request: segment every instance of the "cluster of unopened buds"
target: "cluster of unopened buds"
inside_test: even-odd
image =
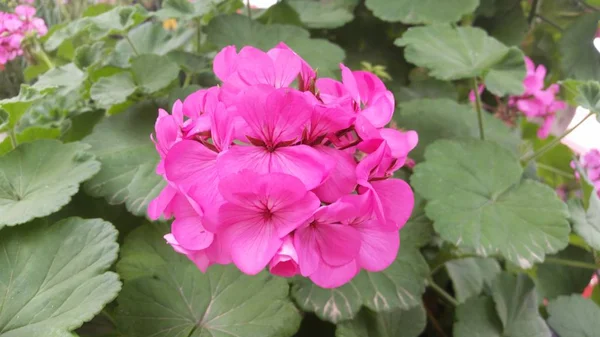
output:
[[[394,99],[381,80],[371,73],[351,70],[341,64],[342,81],[317,77],[316,71],[283,43],[266,52],[246,46],[238,52],[234,46],[225,47],[214,58],[214,72],[223,85],[201,90],[174,104],[171,114],[160,109],[153,139],[161,158],[156,171],[168,184],[149,206],[149,216],[153,219],[174,217],[170,233],[164,237],[176,251],[186,255],[204,272],[212,264],[234,264],[244,273],[254,275],[267,268],[273,274],[285,277],[301,275],[326,288],[338,287],[348,282],[362,270],[382,271],[395,260],[400,243],[399,230],[410,217],[414,202],[412,190],[404,180],[393,178],[393,173],[407,163],[408,153],[417,145],[417,132],[386,128],[394,111]]]
[[[14,13],[0,12],[0,67],[19,56],[23,55],[22,42],[27,36],[34,34],[41,36],[47,34],[47,28],[43,19],[35,17],[36,11],[34,7],[26,5],[20,5],[15,8]]]
[[[561,110],[566,109],[567,105],[564,101],[560,101],[556,97],[560,89],[558,84],[551,84],[548,88],[544,89],[544,82],[546,74],[546,68],[542,65],[535,66],[532,60],[525,56],[526,72],[526,76],[523,82],[524,91],[522,95],[509,97],[507,108],[510,110],[515,110],[521,112],[528,120],[537,121],[541,121],[541,125],[538,131],[538,137],[543,139],[548,137],[556,117],[556,113]],[[474,92],[471,92],[469,97],[471,101],[475,100]],[[478,88],[480,95],[485,86],[481,86]]]

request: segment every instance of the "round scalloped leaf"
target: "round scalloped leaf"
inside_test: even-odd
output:
[[[0,158],[0,228],[6,225],[11,226],[27,222],[34,218],[46,216],[57,211],[69,202],[71,198],[79,189],[79,184],[95,175],[100,170],[100,163],[90,154],[85,151],[89,149],[88,144],[72,143],[63,144],[56,140],[45,139],[23,144]]]
[[[145,215],[148,203],[161,191],[165,184],[162,178],[154,172],[159,159],[154,146],[149,138],[154,129],[154,125],[159,107],[150,102],[135,105],[124,112],[113,116],[107,117],[95,127],[92,133],[82,140],[92,146],[90,150],[102,164],[100,172],[84,185],[86,192],[96,197],[105,197],[110,204],[118,204],[125,203],[128,210],[136,215]]]
[[[298,278],[294,280],[292,288],[292,295],[299,307],[306,311],[314,312],[321,319],[335,323],[353,318],[359,311],[363,305],[376,312],[398,309],[407,310],[421,304],[421,296],[425,289],[425,280],[429,272],[428,266],[422,255],[416,248],[408,246],[402,246],[394,263],[384,271],[376,273],[362,271],[349,283],[341,287],[333,289],[324,289],[317,286],[308,279]]]
[[[495,278],[500,273],[501,269],[497,261],[492,258],[475,258],[468,258],[452,260],[445,263],[446,268],[449,276],[452,281],[456,299],[461,303],[472,297],[480,294],[486,285],[490,286]]]
[[[583,298],[578,294],[574,294],[570,296],[562,296],[552,301],[548,305],[548,309],[549,317],[547,321],[550,326],[562,337],[579,337],[596,336],[600,330],[600,307],[590,299]]]
[[[563,33],[559,45],[561,55],[562,67],[565,73],[565,77],[568,77],[581,80],[597,80],[600,76],[600,55],[594,46],[592,42],[594,40],[600,18],[600,13],[594,12],[579,16]]]
[[[600,199],[596,193],[590,193],[589,205],[587,211],[584,209],[580,200],[573,199],[568,202],[571,220],[573,223],[573,229],[578,234],[593,248],[600,251]]]
[[[459,21],[462,16],[473,12],[479,4],[479,0],[447,0],[443,1],[435,0],[367,0],[366,5],[373,13],[377,17],[383,20],[388,21],[395,22],[399,21],[406,24],[435,23],[449,23]]]
[[[118,298],[117,323],[121,330],[133,337],[208,336],[288,337],[293,335],[299,327],[301,318],[299,313],[289,298],[289,285],[285,279],[274,277],[266,272],[251,276],[243,274],[234,266],[211,266],[206,273],[202,273],[194,264],[181,255],[176,253],[164,242],[163,236],[168,227],[162,224],[149,224],[137,229],[128,236],[122,252],[122,258],[117,266],[120,273],[124,274],[125,284]]]
[[[419,306],[406,310],[397,309],[385,312],[377,313],[367,309],[363,309],[353,320],[344,322],[338,325],[336,331],[335,337],[386,337],[390,336],[399,337],[417,337],[425,329],[427,320],[425,310],[423,306]]]
[[[97,219],[86,220],[79,218],[67,218],[50,226],[37,222],[13,228],[6,228],[0,231],[0,310],[0,337],[38,336],[51,337],[69,336],[69,331],[74,330],[93,317],[108,303],[115,298],[121,287],[118,275],[107,270],[117,258],[118,246],[116,242],[117,232],[110,223]]]
[[[470,140],[455,141],[441,140],[429,146],[425,153],[425,162],[417,165],[411,178],[412,185],[418,193],[428,200],[426,211],[427,216],[434,221],[434,227],[442,238],[459,246],[473,249],[482,256],[499,253],[512,262],[526,269],[531,267],[534,262],[543,262],[545,254],[554,253],[567,246],[570,227],[567,221],[568,209],[551,188],[533,180],[522,179],[523,170],[518,160],[509,152],[497,144],[488,141]]]
[[[490,36],[482,29],[471,27],[461,27],[455,28],[445,25],[430,25],[432,26],[413,27],[407,30],[402,37],[396,40],[395,44],[399,46],[405,46],[405,56],[406,60],[418,66],[430,69],[429,75],[443,80],[453,80],[481,76],[489,91],[499,96],[507,94],[521,94],[524,89],[522,83],[526,73],[523,55],[517,48],[509,48]]]

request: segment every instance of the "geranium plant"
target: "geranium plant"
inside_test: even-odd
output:
[[[238,0],[164,0],[160,6],[98,4],[87,7],[80,18],[45,27],[43,5],[10,3],[0,11],[0,64],[25,66],[19,95],[0,99],[0,337],[298,336],[375,337],[458,336],[568,337],[593,336],[600,332],[600,291],[593,287],[600,264],[600,149],[572,150],[560,142],[600,113],[600,53],[594,47],[600,14],[597,1],[403,0],[283,0],[264,10]],[[582,121],[570,122],[577,107],[587,110]]]

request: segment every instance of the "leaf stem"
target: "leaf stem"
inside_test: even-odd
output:
[[[128,34],[125,34],[124,37],[128,42],[132,49],[136,57],[140,55],[138,51],[133,43],[129,37]]]
[[[185,71],[185,76],[184,81],[182,87],[186,87],[190,84],[192,76],[190,73],[186,72]]]
[[[246,0],[247,14],[250,19],[252,19],[252,14],[250,4],[250,0]]]
[[[525,161],[526,166],[532,161],[538,158],[558,144],[564,138],[572,132],[578,127],[586,120],[595,113],[591,110],[581,121],[571,128],[567,130],[547,144],[532,154],[523,158],[522,161]]]
[[[558,30],[562,32],[563,30],[563,28],[561,26],[554,22],[539,14],[536,14],[536,17],[540,19],[546,23],[550,25]]]
[[[553,264],[563,265],[573,267],[587,269],[598,270],[600,269],[600,265],[598,265],[590,263],[583,262],[570,260],[566,259],[554,258],[547,257],[544,261],[545,262]]]
[[[15,132],[13,128],[11,128],[8,132],[12,148],[13,149],[15,149],[17,147],[18,143]]]
[[[117,325],[115,320],[110,313],[105,310],[107,309],[103,309],[101,312],[105,317],[106,318],[111,322],[112,325],[116,327]]]
[[[594,11],[598,11],[599,10],[598,8],[587,3],[583,0],[576,0],[579,4],[586,8]]]
[[[474,77],[472,81],[472,84],[475,96],[475,105],[477,113],[478,122],[480,138],[481,140],[485,140],[484,128],[483,123],[483,113],[482,108],[481,99],[478,88],[478,82],[476,77]]]
[[[540,168],[558,175],[562,176],[562,177],[574,180],[575,179],[573,174],[569,174],[569,173],[553,167],[549,165],[546,165],[542,163],[537,163],[537,166]]]
[[[528,16],[527,21],[529,25],[530,26],[531,26],[536,15],[538,8],[538,6],[539,0],[533,0],[531,7],[531,9]]]
[[[454,306],[458,306],[459,302],[442,288],[439,286],[430,278],[428,282],[430,287],[438,294],[442,297],[448,302]]]
[[[35,40],[35,54],[41,61],[45,63],[48,68],[51,69],[55,68],[55,64],[51,61],[49,57],[45,51],[43,47],[39,42],[40,41]]]

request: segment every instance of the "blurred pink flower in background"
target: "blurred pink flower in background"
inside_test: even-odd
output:
[[[39,36],[44,36],[47,32],[47,28],[43,19],[35,17],[36,10],[34,7],[26,5],[20,5],[15,8],[14,13],[0,12],[0,65],[3,65],[21,55],[23,55],[22,42],[27,35],[35,34]]]

